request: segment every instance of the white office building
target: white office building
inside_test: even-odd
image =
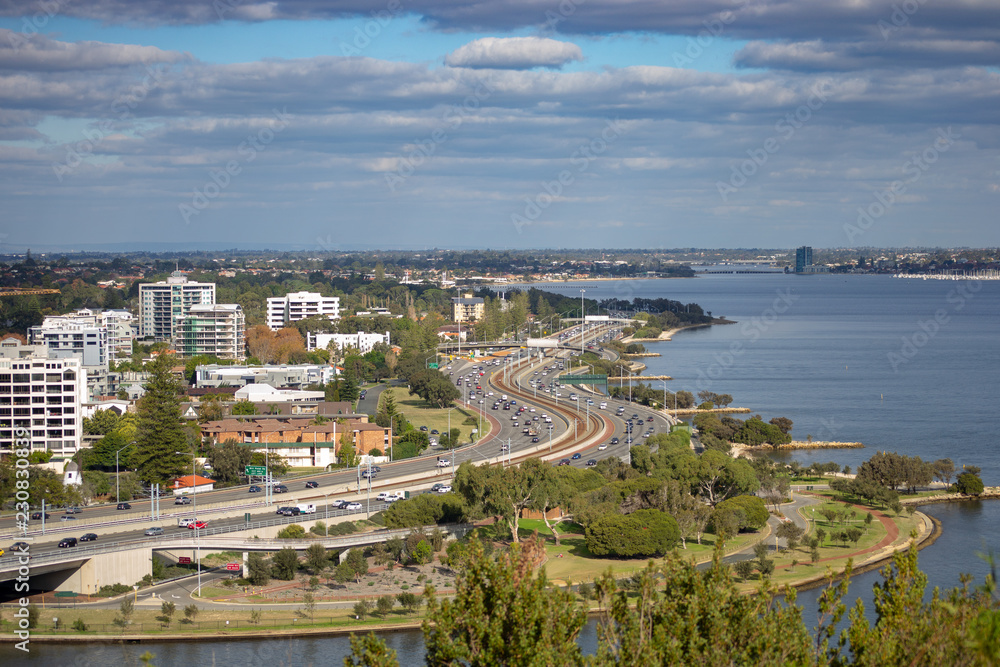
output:
[[[180,356],[189,357],[200,355],[213,355],[221,359],[241,360],[245,358],[245,318],[241,306],[237,304],[215,304],[213,305],[194,305],[189,308],[187,315],[179,320],[176,327],[177,333],[174,343],[176,351]]]
[[[356,348],[362,355],[373,350],[375,345],[381,343],[390,344],[390,334],[387,330],[384,334],[358,332],[354,334],[307,333],[307,349],[311,351],[319,349],[324,350],[331,349],[331,344],[334,349],[342,350],[348,347]]]
[[[82,406],[86,397],[86,373],[77,357],[50,358],[46,346],[24,345],[14,337],[0,341],[0,454],[11,454],[16,442],[21,449],[26,440],[32,452],[50,450],[58,456],[72,456],[80,449],[82,432]]]
[[[339,297],[325,297],[318,293],[306,292],[288,293],[285,297],[272,297],[267,300],[267,324],[271,330],[277,330],[293,322],[315,316],[324,316],[331,320],[340,319]]]
[[[202,283],[190,281],[180,272],[174,272],[167,280],[139,286],[140,311],[139,316],[139,337],[144,338],[152,338],[157,341],[173,341],[177,333],[177,326],[180,320],[187,316],[191,307],[197,305],[215,305],[216,287],[214,283]]]

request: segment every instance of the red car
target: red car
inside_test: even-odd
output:
[[[187,525],[188,529],[203,529],[207,527],[207,523],[203,521],[195,521],[197,522],[192,522]]]

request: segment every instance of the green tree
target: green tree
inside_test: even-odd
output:
[[[309,546],[306,551],[306,563],[313,572],[317,574],[323,571],[329,563],[329,560],[327,552],[323,545],[317,543]]]
[[[163,627],[168,627],[171,622],[177,606],[172,602],[164,601],[161,605],[161,614],[157,618]]]
[[[754,568],[754,562],[750,560],[742,560],[734,563],[734,569],[736,573],[740,578],[744,582],[749,579],[753,572]]]
[[[184,621],[190,624],[194,622],[200,610],[196,604],[192,603],[184,608],[184,613],[185,617]]]
[[[359,637],[352,633],[350,637],[351,654],[345,657],[343,663],[345,667],[398,667],[397,653],[385,645],[384,641],[369,631],[369,634]],[[355,615],[362,619],[368,612],[367,606],[361,610],[364,614],[358,614],[360,602],[355,605]]]
[[[343,433],[340,439],[340,446],[337,452],[337,463],[339,467],[352,468],[356,467],[360,459],[356,452],[350,433]]]
[[[145,386],[146,392],[138,403],[137,442],[137,452],[136,456],[139,476],[142,481],[148,483],[166,483],[183,473],[188,462],[187,458],[176,453],[187,449],[187,441],[182,428],[177,384],[170,372],[170,361],[168,355],[159,355],[152,364],[150,380]]]
[[[383,595],[377,599],[376,603],[375,612],[381,619],[384,619],[392,609],[395,603],[394,598],[390,595]]]
[[[230,414],[236,416],[251,416],[259,414],[254,403],[246,399],[235,402],[230,409]]]
[[[298,557],[295,550],[291,548],[283,548],[275,554],[272,560],[272,573],[275,579],[290,581],[294,579],[298,566]]]
[[[575,602],[572,594],[561,589],[548,587],[544,573],[534,574],[534,561],[541,547],[532,542],[513,545],[509,553],[499,553],[495,558],[486,558],[478,540],[469,542],[468,565],[456,579],[456,595],[451,599],[437,599],[431,586],[425,595],[429,608],[423,626],[427,665],[464,664],[477,666],[530,664],[537,665],[583,665],[583,659],[576,639],[586,619],[585,613]]]
[[[360,583],[361,577],[368,573],[369,567],[368,561],[364,554],[363,550],[359,548],[353,548],[348,553],[344,562],[349,568],[356,582]]]
[[[756,496],[742,495],[729,498],[721,502],[716,506],[716,510],[732,507],[740,508],[745,512],[744,521],[739,529],[755,530],[759,530],[767,524],[769,513],[766,507],[764,500]]]
[[[657,509],[643,509],[624,516],[612,514],[601,517],[586,527],[587,549],[596,556],[607,556],[629,558],[662,556],[670,551],[680,540],[680,533],[676,520]]]
[[[970,472],[964,472],[958,475],[955,487],[958,493],[977,496],[982,494],[985,488],[982,480],[978,474]]]
[[[363,620],[370,614],[373,608],[372,603],[366,599],[362,599],[353,605],[353,612],[358,619]],[[382,645],[384,649],[384,644],[382,644]]]
[[[260,553],[256,552],[250,552],[247,563],[248,570],[248,574],[247,578],[252,585],[257,586],[262,586],[266,585],[270,582],[271,576],[270,569],[266,561]]]
[[[423,602],[422,598],[414,593],[409,591],[405,591],[396,595],[397,600],[407,613],[413,613],[420,607]]]

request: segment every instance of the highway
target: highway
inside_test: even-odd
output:
[[[628,449],[625,419],[614,414],[618,405],[624,405],[626,418],[635,414],[647,421],[633,430],[633,444],[642,440],[642,431],[650,426],[661,433],[669,424],[662,413],[593,395],[594,405],[585,405],[589,393],[578,388],[554,388],[565,396],[557,396],[528,385],[531,380],[553,381],[560,374],[553,369],[560,360],[567,361],[572,351],[563,347],[549,351],[552,356],[506,358],[497,365],[458,360],[443,371],[452,379],[473,373],[483,389],[469,400],[469,384],[462,383],[462,404],[482,413],[482,418],[490,423],[490,434],[478,443],[453,451],[432,448],[421,457],[383,464],[381,472],[370,485],[363,479],[359,493],[357,468],[284,479],[289,494],[273,494],[271,508],[265,505],[262,493],[249,493],[246,485],[197,494],[197,517],[209,525],[201,531],[202,536],[247,529],[243,517],[221,518],[222,512],[250,513],[252,522],[272,520],[291,524],[300,518],[275,516],[276,507],[313,502],[318,512],[308,518],[342,517],[348,514],[365,516],[370,505],[371,513],[383,509],[385,504],[374,502],[377,492],[384,489],[417,491],[435,482],[450,482],[453,470],[464,461],[497,463],[503,461],[516,463],[534,455],[554,462],[578,452],[581,456],[570,464],[583,467],[589,461],[615,456],[627,461]],[[152,520],[149,500],[131,501],[131,511],[117,511],[114,504],[85,507],[73,522],[60,522],[61,510],[53,510],[42,535],[40,521],[31,521],[28,539],[16,534],[12,515],[0,518],[0,546],[6,549],[13,540],[30,541],[32,554],[40,556],[56,550],[58,541],[66,535],[98,534],[97,542],[80,544],[99,546],[101,542],[125,543],[158,541],[167,545],[173,536],[194,535],[194,530],[177,527],[177,519],[195,517],[194,505],[176,506],[172,496],[161,499],[160,520]],[[540,432],[538,444],[522,433],[525,420],[509,418],[521,404],[528,408],[521,416],[539,417]],[[364,509],[350,513],[328,507],[332,499],[360,499]],[[505,393],[518,403],[509,410],[492,410],[493,402]],[[152,526],[163,526],[164,538],[146,537],[143,531]],[[543,412],[553,419],[551,437],[541,418]],[[438,458],[447,458],[453,465],[443,468],[438,466]],[[602,335],[612,327],[604,326],[587,335]],[[580,401],[568,401],[570,391],[579,393]],[[306,489],[306,481],[316,481],[318,488]],[[0,567],[8,564],[3,561],[16,556],[10,554],[0,559]],[[609,405],[605,411],[597,408],[604,400]],[[572,335],[566,338],[567,344],[580,338]],[[619,444],[610,444],[612,437],[619,437]],[[510,452],[500,449],[509,442]]]

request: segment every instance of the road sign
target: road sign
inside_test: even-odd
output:
[[[262,477],[266,475],[266,466],[255,466],[247,465],[245,468],[245,474],[248,476],[260,476]]]
[[[583,384],[587,385],[596,384],[607,384],[607,375],[593,375],[567,374],[559,377],[560,384],[567,385],[578,385]]]
[[[238,571],[241,569],[241,565],[238,563],[227,563],[226,568],[227,571]]]
[[[178,558],[178,564],[191,564],[191,557],[181,556],[179,557]]]
[[[429,369],[437,369],[439,368],[439,364],[437,363],[429,363],[428,366]]]

